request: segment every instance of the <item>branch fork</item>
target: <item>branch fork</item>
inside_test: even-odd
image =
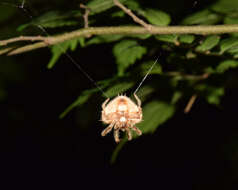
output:
[[[147,23],[141,19],[136,16],[131,10],[127,8],[117,0],[113,0],[114,4],[124,11],[124,12],[130,16],[134,21],[135,22],[146,28],[148,31],[151,31],[153,27],[154,26]]]

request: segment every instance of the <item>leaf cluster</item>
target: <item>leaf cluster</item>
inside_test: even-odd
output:
[[[159,56],[159,61],[152,71],[148,81],[142,87],[137,93],[143,102],[143,107],[144,121],[137,126],[142,130],[144,134],[153,133],[160,126],[173,116],[176,111],[181,105],[185,106],[190,97],[194,94],[211,104],[219,106],[221,99],[225,92],[226,86],[226,82],[232,70],[235,71],[238,66],[238,36],[235,32],[234,34],[216,35],[205,36],[188,34],[184,35],[171,34],[167,35],[130,35],[126,34],[83,37],[65,42],[51,47],[52,57],[49,62],[48,67],[50,69],[54,67],[62,54],[68,51],[76,51],[93,46],[100,48],[106,44],[110,45],[112,50],[111,52],[115,59],[115,66],[117,69],[117,73],[112,73],[111,77],[98,82],[98,84],[108,97],[113,97],[119,94],[125,93],[132,94],[133,91],[147,72],[157,57]],[[176,22],[181,25],[204,25],[227,24],[238,24],[238,0],[218,0],[218,1],[189,15],[184,15],[184,18]],[[89,20],[89,25],[98,26],[105,21],[104,25],[115,25],[137,25],[127,14],[114,5],[113,0],[91,0],[85,5],[90,9]],[[63,30],[65,26],[80,27],[84,26],[82,16],[85,10],[77,10],[62,14],[56,11],[48,12],[34,19],[29,23],[19,26],[17,30],[22,31],[31,25],[39,25],[45,28],[54,28]],[[120,0],[120,2],[142,19],[150,24],[160,26],[166,26],[171,24],[175,18],[169,13],[157,6],[153,7],[143,5],[140,1],[132,0]],[[98,94],[101,92],[97,87],[92,89],[87,89],[80,94],[73,103],[69,105],[66,109],[60,116],[60,119],[64,117],[74,108],[82,106],[92,98],[94,94]],[[75,18],[80,18],[78,23]],[[112,160],[115,160],[116,152]],[[118,147],[123,147],[120,143]],[[122,143],[127,142],[123,139]]]

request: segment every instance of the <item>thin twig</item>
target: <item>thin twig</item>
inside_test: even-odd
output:
[[[90,13],[90,8],[89,8],[83,4],[80,4],[80,8],[86,9],[85,10],[85,12],[83,16],[84,20],[84,28],[88,28],[89,26],[88,18]]]
[[[191,96],[184,110],[185,115],[186,114],[189,113],[194,103],[198,96],[199,95],[195,94]],[[205,73],[202,75],[201,76],[200,80],[204,80],[208,78],[210,74],[209,73]]]
[[[195,95],[192,95],[187,104],[184,110],[184,113],[187,113],[185,114],[189,113],[197,97],[197,94],[193,94]]]
[[[144,21],[136,16],[131,10],[127,8],[117,0],[113,0],[115,5],[119,7],[121,9],[127,14],[137,23],[141,25],[147,29],[149,31],[151,30],[153,26],[149,24],[148,24]]]
[[[54,45],[69,40],[75,39],[83,36],[92,35],[106,35],[119,34],[123,35],[142,34],[196,34],[205,35],[216,34],[233,33],[238,32],[238,25],[218,25],[208,26],[204,25],[202,26],[164,26],[166,27],[159,26],[155,26],[149,31],[143,27],[133,26],[129,26],[107,27],[93,27],[85,28],[74,31],[59,35],[48,37],[41,37],[41,39],[37,36],[38,40],[41,40],[45,42],[37,42],[29,45],[23,46],[12,51],[7,55],[19,54],[36,49],[46,47],[50,45]],[[16,40],[9,39],[0,41],[0,45],[3,45],[7,43],[15,42]],[[20,39],[16,41],[22,41],[22,38],[16,37]],[[25,39],[29,38],[29,36],[24,36]],[[33,39],[30,37],[30,41]]]
[[[6,47],[8,48],[0,49],[0,55],[6,54],[7,53],[16,48],[17,47]]]
[[[80,8],[86,9],[85,10],[85,12],[83,16],[84,22],[84,28],[88,28],[89,26],[89,19],[88,19],[90,12],[90,8],[89,8],[83,4],[80,4]],[[86,37],[88,38],[92,36],[90,34],[89,33]]]
[[[20,36],[18,37],[13,38],[6,40],[4,40],[0,41],[0,46],[4,46],[10,43],[21,41],[33,41],[31,42],[36,41],[46,41],[47,38],[42,36]]]

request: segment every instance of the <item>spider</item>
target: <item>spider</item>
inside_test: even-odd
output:
[[[128,140],[131,140],[132,138],[131,130],[133,130],[138,134],[136,135],[140,135],[142,134],[141,130],[134,126],[136,123],[140,123],[142,120],[142,113],[141,102],[139,98],[138,98],[136,94],[134,94],[134,96],[137,101],[137,105],[129,98],[128,97],[123,95],[119,95],[109,102],[110,98],[106,99],[102,105],[102,110],[101,121],[105,123],[110,125],[102,131],[101,135],[104,136],[108,134],[113,128],[114,126],[114,138],[116,143],[120,143],[119,132],[120,130],[127,133]]]

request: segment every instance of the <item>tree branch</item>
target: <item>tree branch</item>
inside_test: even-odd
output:
[[[10,51],[11,51],[17,47],[6,47],[8,48],[0,49],[0,55],[2,55],[8,53]]]
[[[86,6],[84,4],[80,4],[80,8],[86,9],[85,10],[85,12],[83,16],[84,20],[84,27],[87,28],[89,27],[89,22],[88,18],[90,13],[90,9]]]
[[[85,28],[59,35],[47,37],[42,37],[36,36],[36,40],[40,40],[45,42],[38,42],[18,48],[7,54],[10,55],[19,54],[36,49],[46,47],[50,45],[54,45],[65,41],[75,39],[83,36],[92,35],[105,35],[120,34],[124,35],[141,34],[194,34],[206,35],[213,34],[218,34],[231,33],[238,32],[238,25],[219,25],[207,26],[201,25],[203,26],[167,26],[165,27],[153,26],[149,32],[145,27],[131,26],[107,27],[93,27]],[[29,41],[35,41],[30,37],[25,36],[24,38],[21,37],[5,40],[0,41],[0,45],[5,45],[6,43],[10,43],[18,41],[22,41],[29,38]]]
[[[18,37],[13,38],[6,40],[4,40],[0,41],[0,46],[2,46],[6,45],[10,43],[21,41],[33,41],[31,42],[36,41],[45,41],[46,39],[45,37],[41,36],[20,36]]]
[[[131,10],[127,8],[117,0],[113,0],[114,4],[124,11],[124,12],[130,16],[134,21],[135,22],[141,25],[142,26],[143,26],[149,31],[151,30],[153,26],[149,24],[148,24],[144,21],[136,16]]]

